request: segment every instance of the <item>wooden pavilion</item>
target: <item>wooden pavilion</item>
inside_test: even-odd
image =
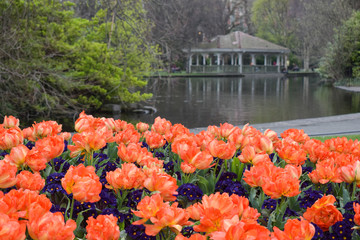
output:
[[[188,63],[187,69],[188,73],[230,73],[234,74],[259,73],[280,73],[282,70],[287,68],[287,58],[290,51],[289,49],[275,44],[260,38],[238,31],[225,35],[219,35],[208,41],[203,41],[190,48],[184,50],[188,55]]]

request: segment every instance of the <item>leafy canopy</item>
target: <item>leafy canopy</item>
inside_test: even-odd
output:
[[[157,51],[155,47],[148,44],[145,38],[151,26],[142,16],[144,12],[140,0],[130,1],[121,1],[121,11],[116,8],[104,7],[97,11],[95,17],[88,19],[76,17],[74,11],[76,4],[59,0],[16,0],[8,1],[0,1],[0,22],[2,29],[0,36],[0,73],[1,105],[1,113],[5,115],[13,114],[18,116],[39,114],[60,113],[67,113],[81,109],[98,109],[105,103],[121,103],[141,101],[151,97],[151,94],[143,94],[138,89],[146,85],[144,78],[152,69],[156,62]]]

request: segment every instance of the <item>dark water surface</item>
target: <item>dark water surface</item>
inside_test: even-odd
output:
[[[156,109],[156,112],[150,114],[121,112],[91,114],[97,117],[112,117],[134,123],[141,121],[153,124],[155,118],[159,116],[170,120],[173,124],[180,123],[189,128],[205,127],[227,122],[236,125],[263,123],[308,118],[321,117],[352,113],[360,112],[360,93],[349,92],[322,84],[318,77],[301,77],[247,76],[248,77],[192,78],[151,79],[144,92],[153,93],[153,98],[140,105]],[[54,120],[63,125],[63,131],[74,131],[74,123],[77,116],[71,118],[61,119],[54,117],[49,118]],[[28,122],[23,126],[31,126],[34,120]],[[37,123],[42,120],[36,119]]]
[[[127,121],[140,121],[152,123],[157,116],[170,120],[173,124],[180,123],[189,128],[204,127],[211,125],[217,125],[226,122],[236,125],[262,123],[297,119],[329,116],[360,112],[360,94],[348,92],[321,84],[320,78],[314,77],[262,77],[248,76],[249,77],[204,78],[151,79],[145,91],[153,93],[153,98],[143,105],[154,107],[158,110],[152,114],[123,114],[116,116]]]

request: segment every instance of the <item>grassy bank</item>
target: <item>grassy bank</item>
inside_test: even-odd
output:
[[[310,138],[317,139],[323,142],[324,141],[328,139],[330,139],[340,137],[340,138],[345,137],[350,140],[350,139],[355,140],[360,140],[360,135],[344,135],[340,136],[315,136]]]

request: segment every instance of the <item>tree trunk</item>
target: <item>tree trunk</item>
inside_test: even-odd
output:
[[[305,71],[309,70],[310,54],[309,50],[309,46],[307,46],[304,42],[303,55],[303,63],[304,67],[303,65]]]

